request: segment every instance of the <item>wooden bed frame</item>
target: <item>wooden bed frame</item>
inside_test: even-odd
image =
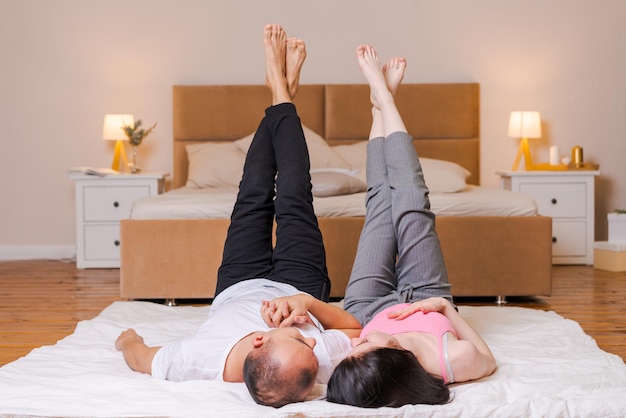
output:
[[[437,218],[437,227],[454,296],[514,296],[551,295],[551,218],[541,216],[519,217],[442,217]],[[193,219],[189,220],[122,220],[121,225],[121,297],[128,299],[167,299],[212,298],[229,219]],[[472,173],[467,183],[479,185],[479,85],[475,83],[453,83],[449,84],[403,84],[397,93],[396,102],[420,156],[453,161],[467,168]],[[188,163],[185,145],[209,141],[233,141],[254,132],[270,100],[268,89],[261,85],[235,86],[173,86],[174,165],[173,188],[183,187],[186,183]],[[346,144],[367,139],[371,122],[371,107],[369,103],[369,89],[365,84],[349,85],[302,85],[295,101],[302,122],[327,140],[331,145]],[[332,284],[331,297],[342,298],[350,274],[363,221],[363,217],[319,218],[327,254],[327,264]]]

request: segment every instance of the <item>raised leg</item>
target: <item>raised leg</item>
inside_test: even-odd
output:
[[[216,290],[216,296],[222,291],[235,283],[252,278],[270,276],[273,270],[272,257],[272,234],[274,215],[275,181],[277,170],[273,145],[274,113],[271,107],[266,110],[266,115],[259,125],[247,154],[238,195],[231,217],[231,221],[224,247],[222,263],[219,269]],[[272,104],[291,103],[291,97],[288,92],[288,84],[286,78],[286,34],[280,25],[265,25],[263,36],[263,42],[266,60],[266,83],[272,94]]]
[[[387,170],[383,153],[384,139],[380,137],[369,139],[367,154],[367,179],[368,187],[366,197],[366,212],[365,223],[359,241],[357,252],[350,279],[346,289],[344,308],[353,315],[363,324],[367,323],[374,314],[390,304],[397,303],[395,292],[397,287],[395,265],[397,250],[397,244],[391,216],[391,192],[387,179]]]
[[[313,206],[309,156],[300,119],[293,104],[284,101],[268,111],[275,117],[271,119],[271,130],[278,173],[276,180],[276,198],[274,202],[277,228],[276,233],[276,244],[273,254],[273,272],[270,279],[287,283],[322,300],[327,301],[330,293],[330,281],[327,273],[325,251]],[[306,47],[303,40],[291,37],[287,39],[285,56],[286,68],[284,77],[291,102],[298,90],[301,70],[306,57]],[[267,83],[271,90],[283,95],[284,80],[278,76],[275,82]]]
[[[370,138],[383,134],[385,139],[370,140],[368,148],[368,188],[366,222],[361,237],[353,271],[346,293],[345,308],[365,324],[378,311],[395,303],[416,301],[431,296],[442,296],[452,300],[443,258],[435,230],[435,217],[429,209],[428,190],[424,182],[420,164],[393,97],[404,75],[406,64],[405,58],[392,58],[381,71],[376,50],[366,45],[357,48],[357,58],[362,72],[370,86],[370,97],[373,107],[373,120]],[[386,192],[378,194],[385,197],[385,203],[376,204],[374,188],[370,181],[370,170],[380,164],[384,166]],[[370,152],[379,141],[382,148],[375,154]],[[378,160],[377,155],[383,156],[383,163]],[[370,160],[374,157],[376,162],[370,166]],[[389,241],[398,247],[388,245]]]
[[[389,101],[387,96],[394,95],[403,77],[406,61],[396,57],[380,69],[376,52],[370,47],[362,46],[357,49],[357,57],[360,67],[371,86],[372,120],[367,158],[367,177],[368,187],[366,199],[366,220],[359,242],[357,253],[346,292],[344,307],[364,325],[376,313],[385,307],[399,302],[401,297],[397,290],[397,280],[395,263],[398,250],[395,229],[392,221],[391,192],[388,181],[384,150],[385,125],[379,102],[379,97]]]
[[[273,260],[274,270],[271,279],[289,284],[322,300],[327,301],[330,293],[330,281],[327,273],[325,251],[316,216],[313,209],[313,201],[311,181],[309,170],[310,165],[308,152],[300,120],[293,105],[286,103],[272,108],[279,116],[274,120],[273,141],[278,171],[276,182],[276,198],[274,202],[277,228]]]
[[[385,139],[385,154],[388,170],[388,175],[392,196],[392,216],[398,242],[398,257],[396,268],[399,292],[403,294],[404,301],[411,302],[434,296],[444,297],[452,301],[443,255],[435,228],[435,215],[430,211],[429,192],[424,182],[422,170],[415,151],[412,138],[405,132],[395,132]]]
[[[270,131],[267,126],[267,116],[261,122],[249,149],[244,166],[243,176],[240,184],[236,202],[231,217],[231,221],[224,247],[222,263],[218,271],[218,278],[216,288],[216,296],[230,286],[240,281],[258,277],[266,277],[272,272],[272,233],[274,214],[274,181],[276,173],[276,166]]]

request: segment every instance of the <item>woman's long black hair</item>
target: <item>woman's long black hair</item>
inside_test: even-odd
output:
[[[347,357],[334,370],[328,383],[327,390],[327,400],[331,402],[356,406],[374,408],[387,406],[392,407],[398,407],[408,404],[444,404],[450,401],[450,391],[442,379],[432,375],[425,371],[411,351],[391,348],[378,348],[359,356]]]

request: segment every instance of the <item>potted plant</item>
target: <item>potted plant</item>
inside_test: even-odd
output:
[[[133,148],[132,162],[128,164],[131,173],[139,173],[141,170],[137,154],[137,148],[148,135],[153,132],[156,126],[156,123],[147,129],[141,129],[142,122],[139,118],[132,126],[128,125],[124,125],[122,129],[125,133],[129,141]]]

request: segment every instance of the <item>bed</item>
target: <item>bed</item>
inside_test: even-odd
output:
[[[498,365],[493,375],[475,382],[450,385],[454,400],[445,406],[405,406],[401,408],[364,409],[329,403],[322,399],[326,388],[319,384],[307,401],[275,409],[255,404],[247,392],[244,384],[207,381],[167,382],[131,371],[113,345],[120,331],[132,326],[144,336],[148,344],[160,344],[193,333],[206,317],[209,306],[169,306],[143,301],[119,301],[109,306],[94,319],[80,322],[73,334],[53,345],[35,349],[26,356],[0,368],[0,416],[79,416],[102,417],[134,416],[299,417],[400,417],[426,416],[449,417],[626,417],[626,367],[619,357],[600,350],[593,339],[584,333],[578,324],[552,312],[507,306],[459,306],[460,313],[481,334],[492,349]]]
[[[454,296],[496,296],[501,302],[505,296],[549,295],[551,291],[551,219],[534,214],[523,216],[500,215],[496,212],[486,215],[467,214],[438,215],[436,227],[439,235]],[[212,298],[229,220],[227,208],[220,216],[185,218],[158,216],[132,217],[121,222],[121,296],[126,299],[181,299]],[[230,187],[240,168],[225,163],[235,148],[244,149],[271,99],[265,86],[173,86],[173,126],[174,168],[172,188],[177,191],[207,180],[197,173],[193,151],[204,152],[213,188]],[[479,85],[475,83],[451,83],[447,84],[407,84],[400,87],[397,96],[397,104],[421,158],[427,158],[438,164],[449,162],[469,173],[464,180],[467,191],[479,183]],[[354,168],[351,159],[354,149],[364,149],[371,121],[368,86],[359,84],[349,85],[302,85],[295,101],[307,135],[313,170],[335,170],[345,174]],[[332,297],[341,298],[344,294],[364,219],[362,214],[336,214],[331,211],[325,216],[318,215],[326,250]],[[324,143],[309,143],[309,136],[320,137]]]

